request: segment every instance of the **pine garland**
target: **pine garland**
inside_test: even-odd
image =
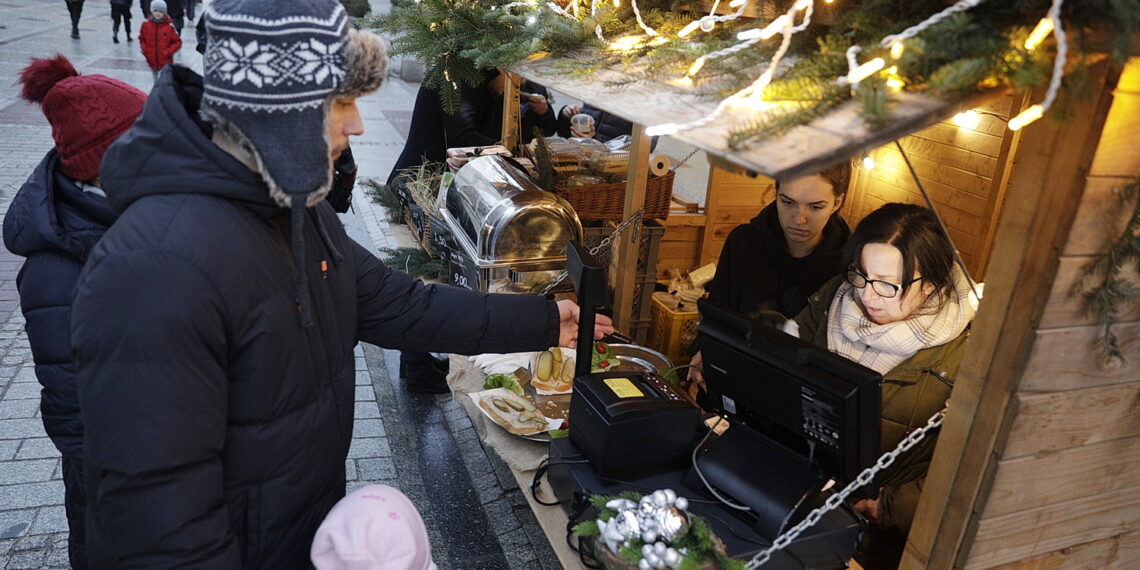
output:
[[[380,260],[387,266],[424,279],[434,281],[448,279],[448,267],[442,259],[431,259],[426,252],[417,247],[400,247],[398,248],[381,248],[380,250],[385,256]]]
[[[1113,331],[1113,326],[1117,324],[1122,314],[1140,299],[1140,288],[1126,276],[1130,266],[1140,274],[1140,177],[1119,190],[1118,201],[1122,209],[1127,209],[1132,203],[1132,214],[1125,229],[1109,250],[1086,265],[1081,277],[1074,285],[1072,294],[1081,296],[1084,311],[1103,325],[1102,333],[1094,342],[1094,347],[1098,349],[1105,360],[1125,363],[1119,339]]]
[[[696,57],[735,44],[735,33],[766,23],[743,20],[719,23],[712,31],[678,39],[675,33],[686,23],[705,14],[681,9],[671,0],[640,0],[642,18],[659,32],[659,41],[625,52],[610,51],[593,34],[599,24],[607,41],[623,36],[644,37],[627,2],[615,9],[610,2],[596,2],[596,13],[590,17],[591,1],[572,0],[563,7],[570,13],[575,2],[580,20],[565,18],[539,2],[536,8],[519,6],[506,10],[507,0],[423,0],[395,6],[390,14],[363,19],[363,25],[394,34],[393,54],[413,54],[429,67],[424,85],[439,92],[446,111],[455,109],[462,85],[476,86],[481,80],[480,69],[512,65],[535,53],[574,54],[575,61],[566,63],[565,72],[586,75],[602,69],[623,71],[624,78],[611,81],[617,87],[634,82],[681,76]],[[909,89],[945,96],[1008,85],[1016,88],[1047,83],[1054,53],[1048,42],[1030,54],[1021,46],[1031,27],[1048,11],[1050,0],[1008,0],[986,3],[946,19],[906,42],[906,53],[897,63],[897,73]],[[842,52],[851,43],[863,46],[865,55],[882,50],[877,40],[903,29],[946,7],[946,0],[849,0],[836,12],[830,27],[817,23],[794,37],[787,61],[795,63],[783,79],[796,82],[773,82],[769,94],[797,84],[806,93],[790,97],[786,90],[775,97],[806,102],[791,113],[770,113],[732,134],[736,149],[796,125],[822,116],[837,104],[830,84],[847,69]],[[1070,0],[1062,13],[1067,29],[1077,35],[1076,47],[1088,43],[1083,34],[1112,30],[1112,53],[1117,63],[1126,59],[1133,32],[1140,28],[1140,2],[1133,0]],[[774,48],[769,41],[726,57],[710,60],[694,78],[694,93],[722,98],[743,89],[763,69]],[[875,87],[856,94],[864,117],[871,125],[889,120],[888,98]],[[812,44],[820,32],[827,33],[815,52]],[[792,2],[781,0],[773,8],[779,13]],[[1073,53],[1071,60],[1080,62],[1080,54]]]
[[[376,203],[383,207],[386,213],[387,221],[392,222],[399,221],[402,215],[402,204],[399,198],[388,185],[379,183],[376,179],[369,178],[361,181],[365,193],[373,203]]]

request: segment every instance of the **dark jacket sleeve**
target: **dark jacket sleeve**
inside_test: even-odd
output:
[[[227,339],[234,333],[225,329],[225,301],[206,277],[184,259],[159,251],[144,250],[97,260],[93,259],[77,286],[73,306],[72,339],[76,357],[80,399],[86,425],[85,453],[89,502],[87,538],[92,567],[170,567],[237,568],[242,566],[237,543],[230,530],[225,503],[221,454],[226,441],[228,384],[225,365]]]
[[[484,294],[453,286],[440,284],[426,285],[421,281],[401,272],[388,268],[361,246],[353,243],[358,279],[358,339],[388,348],[465,354],[500,353],[543,350],[558,343],[559,319],[556,305],[542,296],[526,295]]]
[[[60,252],[44,251],[29,255],[17,278],[17,283],[26,330],[35,365],[36,376],[43,388],[41,396],[41,412],[45,429],[58,449],[64,454],[78,454],[82,452],[83,440],[83,423],[81,419],[69,333],[71,294],[83,265],[72,256]]]
[[[492,137],[480,131],[481,118],[484,113],[496,113],[493,109],[486,108],[491,98],[483,95],[487,90],[483,87],[472,88],[463,86],[458,108],[454,114],[441,113],[447,148],[492,145],[499,143],[501,136]]]

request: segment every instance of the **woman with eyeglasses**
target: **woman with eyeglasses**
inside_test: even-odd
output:
[[[926,424],[927,419],[944,407],[963,356],[963,347],[976,306],[967,277],[954,262],[953,248],[932,211],[916,205],[889,203],[869,214],[857,227],[843,251],[847,272],[831,280],[809,298],[807,307],[796,317],[801,337],[883,374],[881,409],[881,451],[894,449],[909,432]],[[866,568],[897,568],[937,439],[930,435],[878,475],[879,499],[861,499],[853,507],[871,522],[855,559]]]

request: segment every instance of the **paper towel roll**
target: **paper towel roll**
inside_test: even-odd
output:
[[[669,170],[671,165],[668,157],[664,155],[652,155],[650,158],[650,164],[649,169],[652,174],[656,176],[664,176]]]

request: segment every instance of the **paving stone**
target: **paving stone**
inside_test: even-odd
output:
[[[358,370],[355,375],[355,384],[358,386],[372,386],[372,379],[370,374],[366,371],[360,371]]]
[[[38,379],[35,375],[34,368],[30,366],[18,367],[12,382],[19,383],[38,383]],[[0,368],[0,375],[7,376],[5,369]]]
[[[48,437],[40,437],[24,439],[23,442],[15,456],[18,460],[30,459],[57,458],[61,456],[59,451]]]
[[[28,382],[14,383],[9,386],[9,388],[4,395],[4,400],[9,401],[25,399],[31,399],[37,402],[40,400],[41,392],[42,388],[38,382],[32,383]]]
[[[508,501],[501,499],[483,505],[489,521],[490,527],[495,529],[500,533],[507,532],[520,527],[518,520],[515,515],[512,507]]]
[[[37,418],[21,418],[17,419],[8,419],[0,420],[0,439],[17,439],[43,437],[45,433],[43,426],[42,421]]]
[[[21,440],[0,440],[0,461],[7,461],[12,459],[15,455],[21,443]]]
[[[66,542],[62,549],[57,547],[50,552],[46,558],[43,564],[45,567],[53,569],[60,568],[60,569],[71,568]]]
[[[39,409],[39,399],[14,399],[8,400],[0,401],[0,419],[25,418],[34,417]]]
[[[386,435],[382,421],[378,419],[362,419],[354,422],[353,437],[383,437]],[[3,425],[0,425],[1,430]]]
[[[360,475],[361,481],[379,481],[389,479],[393,479],[397,477],[397,472],[394,462],[389,458],[366,458],[356,460]]]
[[[57,459],[39,459],[37,460],[19,460],[6,462],[0,472],[0,485],[8,485],[49,481],[56,468]]]
[[[358,480],[359,475],[356,466],[355,460],[350,458],[346,460],[346,481],[353,481]]]
[[[40,551],[27,551],[25,552],[14,552],[7,566],[7,570],[34,570],[42,567],[46,558],[46,552]]]
[[[355,391],[355,401],[359,402],[364,401],[375,401],[376,397],[374,389],[370,384],[366,386],[356,386]]]
[[[44,535],[26,536],[18,541],[14,549],[15,552],[20,552],[32,550],[45,550],[51,547],[53,537]]]
[[[0,486],[0,511],[58,505],[63,504],[64,488],[62,481],[50,481],[48,482],[15,484]]]
[[[354,359],[355,368],[358,372],[363,371],[368,371],[366,358],[358,357]]]
[[[5,364],[9,365],[22,364],[27,360],[23,357],[15,356],[6,356],[0,359],[0,364]]]
[[[15,544],[16,540],[14,539],[0,539],[0,555],[7,555],[12,549]],[[0,537],[4,536],[2,527],[0,529]]]
[[[381,417],[379,407],[375,401],[361,402],[359,401],[355,403],[355,419],[376,419]]]
[[[0,539],[13,539],[9,547],[13,546],[16,542],[14,539],[25,535],[32,524],[36,513],[34,509],[24,509],[0,512]]]
[[[392,456],[389,442],[384,438],[353,438],[349,449],[348,458],[365,458],[388,457]]]
[[[39,508],[35,521],[29,534],[38,535],[65,532],[69,530],[65,507],[62,504],[57,506]]]

